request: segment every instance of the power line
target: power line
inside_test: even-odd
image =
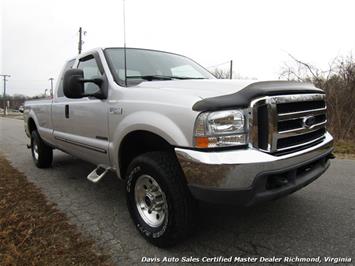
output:
[[[230,60],[228,61],[227,61],[214,65],[206,67],[207,68],[213,68],[217,67],[221,65],[230,64]]]
[[[11,77],[11,75],[5,74],[1,74],[0,76],[2,76],[3,77],[4,87],[3,101],[4,115],[5,117],[7,113],[6,110],[7,112],[6,96],[6,82],[9,81],[5,78],[10,77]]]
[[[233,60],[229,60],[229,61],[224,62],[214,65],[207,67],[208,68],[217,68],[218,66],[225,65],[229,64],[229,79],[232,79],[233,77]]]
[[[43,83],[47,81],[43,79],[38,80],[30,79],[13,79],[10,81],[15,82],[39,82]]]

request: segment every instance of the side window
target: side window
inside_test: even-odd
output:
[[[64,97],[63,88],[63,80],[65,71],[73,67],[75,60],[75,59],[68,61],[63,70],[61,76],[59,83],[58,89],[57,92],[57,97]]]
[[[86,58],[80,60],[78,67],[78,69],[82,69],[84,73],[84,78],[87,79],[97,78],[102,76],[96,61],[94,57],[84,57]],[[85,83],[84,86],[85,93],[93,93],[97,92],[99,88],[96,84],[92,83]]]

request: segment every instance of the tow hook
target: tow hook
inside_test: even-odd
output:
[[[276,175],[274,176],[270,176],[268,179],[267,184],[267,188],[269,189],[273,189],[281,187],[287,185],[289,181],[288,180],[286,176],[282,175]]]

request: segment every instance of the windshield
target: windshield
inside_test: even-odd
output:
[[[201,66],[192,60],[186,57],[165,52],[150,50],[127,48],[126,51],[127,77],[127,85],[133,85],[143,81],[162,80],[185,79],[210,79],[214,76]],[[116,81],[121,85],[123,85],[125,80],[124,59],[124,48],[109,48],[104,51],[112,73]]]

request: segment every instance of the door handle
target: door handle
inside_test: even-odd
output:
[[[67,118],[68,120],[69,116],[69,105],[67,105],[69,104],[65,105],[65,118]]]

